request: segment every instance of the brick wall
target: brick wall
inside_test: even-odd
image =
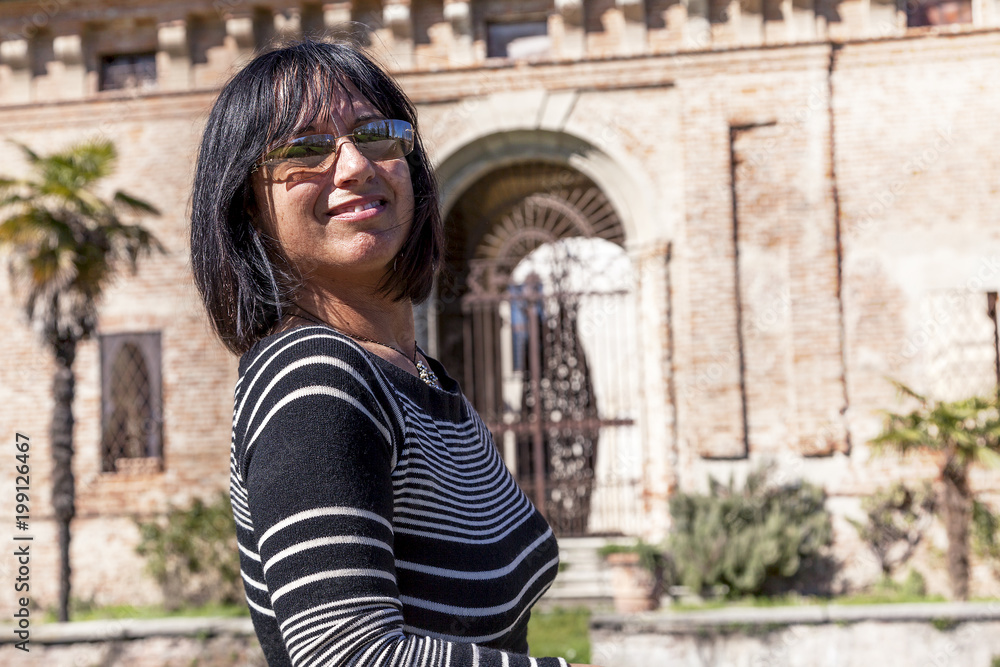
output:
[[[1000,232],[993,222],[1000,212],[997,57],[1000,33],[984,31],[838,44],[826,43],[416,72],[400,76],[417,105],[446,190],[458,196],[469,170],[541,155],[577,168],[602,187],[617,207],[640,275],[643,337],[650,349],[642,382],[647,458],[644,523],[652,535],[667,528],[665,498],[675,489],[701,488],[707,475],[742,475],[762,458],[776,458],[787,473],[821,482],[839,500],[853,500],[892,479],[931,474],[929,461],[871,460],[866,443],[879,429],[878,409],[897,405],[887,375],[921,386],[932,362],[921,353],[945,326],[922,310],[930,295],[949,290],[982,294],[1000,287]],[[101,600],[155,600],[157,593],[131,550],[136,538],[133,516],[150,516],[226,487],[234,360],[212,339],[189,274],[186,219],[195,151],[212,92],[183,91],[0,107],[3,134],[47,151],[99,132],[115,139],[122,157],[112,184],[149,200],[164,213],[149,223],[168,250],[111,287],[102,306],[101,332],[161,331],[163,349],[164,469],[161,473],[101,474],[98,343],[83,344],[77,362],[76,437],[79,517],[74,525],[75,596]],[[10,315],[1,325],[5,344],[0,350],[0,438],[11,443],[16,429],[32,436],[33,519],[38,527],[38,602],[53,604],[56,566],[53,526],[47,520],[49,465],[47,443],[52,362],[19,317],[4,271],[0,272],[0,304]],[[189,75],[199,85],[213,87],[231,64],[217,51]],[[16,148],[1,144],[3,173],[15,173],[20,164]],[[995,472],[975,476],[978,488],[1000,490]],[[434,5],[417,5],[425,23],[437,23]],[[0,486],[13,487],[12,468],[0,468]],[[215,47],[233,55],[238,48],[225,38]],[[0,576],[10,572],[12,559],[0,557]],[[857,503],[844,502],[844,513],[857,512]],[[419,44],[430,55],[434,42]]]
[[[74,368],[77,382],[74,473],[77,481],[77,516],[73,524],[74,597],[102,602],[150,602],[160,595],[133,551],[138,535],[133,518],[146,518],[226,488],[235,361],[211,335],[191,280],[188,255],[187,219],[193,163],[210,95],[156,96],[129,100],[0,109],[0,123],[9,137],[47,152],[101,132],[115,141],[120,155],[113,186],[152,202],[163,215],[145,221],[167,251],[142,261],[136,276],[125,274],[108,290],[102,303],[99,333],[158,331],[162,334],[164,429],[162,472],[130,475],[100,472],[101,406],[98,341],[81,344]],[[50,455],[47,449],[52,363],[49,352],[36,342],[8,288],[5,270],[0,303],[8,315],[3,326],[5,344],[0,351],[3,442],[13,443],[15,430],[31,436],[32,524],[36,535],[32,595],[39,604],[52,605],[56,594],[57,553],[49,501]],[[19,152],[8,143],[0,146],[5,173],[15,173]],[[0,486],[13,489],[13,465],[0,469]],[[7,554],[0,561],[0,572],[14,564]],[[13,602],[9,596],[0,601],[0,610]]]

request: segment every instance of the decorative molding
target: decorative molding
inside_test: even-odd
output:
[[[233,38],[237,46],[242,49],[252,49],[255,45],[255,34],[253,20],[252,16],[232,16],[226,18],[225,22],[227,35]]]
[[[444,18],[455,26],[469,24],[471,17],[471,10],[470,3],[466,0],[453,0],[444,4]]]
[[[409,3],[396,2],[384,4],[383,11],[383,21],[393,32],[395,36],[405,38],[409,36],[411,32],[411,15]]]
[[[176,20],[160,24],[157,29],[158,50],[166,52],[171,58],[185,57],[189,56],[187,32],[187,23],[183,20]]]
[[[9,66],[14,69],[26,69],[29,64],[29,43],[27,39],[13,39],[0,42],[0,62]]]
[[[83,61],[83,57],[82,40],[79,34],[73,35],[61,35],[54,38],[53,43],[53,51],[57,60],[61,61],[67,65],[80,65]]]
[[[583,14],[583,0],[555,0],[556,9],[564,18],[564,19],[573,23],[578,23],[582,22]]]
[[[329,29],[338,29],[352,20],[352,11],[353,7],[351,2],[347,1],[346,2],[328,3],[322,5],[324,25]]]
[[[301,35],[301,13],[296,7],[283,12],[276,12],[274,15],[274,26],[277,34],[286,37],[296,37]]]

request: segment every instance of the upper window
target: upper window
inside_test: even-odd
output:
[[[102,402],[102,472],[147,472],[160,470],[162,466],[162,417],[161,394],[160,333],[122,334],[101,336]]]
[[[972,7],[971,0],[918,0],[906,3],[907,17],[907,26],[913,27],[969,23],[973,23]]]
[[[146,53],[105,55],[101,58],[100,69],[99,90],[145,89],[154,88],[157,80],[155,51]]]
[[[487,57],[513,58],[517,59],[548,56],[550,49],[550,41],[547,31],[547,21],[543,20],[535,21],[511,22],[493,22],[487,23]]]

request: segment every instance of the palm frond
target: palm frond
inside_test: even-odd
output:
[[[907,385],[899,381],[889,378],[885,379],[895,386],[898,392],[906,396],[908,396],[917,400],[923,405],[928,404],[928,398],[918,393]]]
[[[137,198],[122,191],[116,191],[113,198],[114,201],[134,213],[156,215],[160,215],[160,211],[154,206],[148,202]]]
[[[112,172],[116,156],[114,144],[98,138],[46,156],[40,155],[25,145],[14,142],[24,154],[33,174],[24,180],[0,179],[0,215],[0,245],[11,247],[10,264],[17,290],[21,292],[25,309],[33,320],[39,322],[47,340],[56,340],[59,336],[86,337],[95,330],[97,319],[96,302],[110,280],[119,262],[124,260],[134,270],[138,256],[163,248],[152,234],[139,224],[123,224],[118,211],[140,216],[158,213],[152,205],[124,192],[116,192],[108,202],[90,189],[96,182]]]
[[[43,159],[27,145],[16,141],[11,140],[11,143],[19,147],[29,164],[35,165]]]
[[[989,468],[996,468],[1000,467],[1000,453],[988,447],[979,447],[974,450],[972,459],[984,467]]]

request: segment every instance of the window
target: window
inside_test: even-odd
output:
[[[545,57],[549,55],[550,40],[547,34],[547,21],[543,20],[518,22],[499,22],[487,24],[487,57],[520,58]]]
[[[99,86],[100,90],[148,89],[156,87],[157,76],[156,69],[156,55],[154,51],[147,53],[106,55],[101,58]]]
[[[906,6],[908,27],[930,26],[951,24],[972,23],[973,21],[971,0],[908,0]]]
[[[162,470],[162,417],[161,394],[160,333],[132,333],[101,336],[102,430],[102,472],[152,472]]]
[[[916,328],[912,329],[902,349],[903,359],[917,358],[922,361],[926,379],[925,386],[916,388],[939,400],[959,400],[975,395],[985,396],[994,393],[1000,380],[1000,350],[998,344],[1000,322],[997,318],[997,297],[995,292],[984,293],[972,290],[929,292],[922,300]]]

